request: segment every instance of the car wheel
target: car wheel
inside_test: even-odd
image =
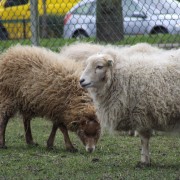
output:
[[[167,34],[168,32],[168,30],[166,28],[162,27],[158,27],[154,28],[151,32],[151,34]]]
[[[79,30],[75,32],[73,36],[73,38],[80,39],[87,38],[88,36],[86,32],[81,30]]]
[[[0,28],[0,40],[7,40],[8,38],[8,34],[5,28],[1,27]]]

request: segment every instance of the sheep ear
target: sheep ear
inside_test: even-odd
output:
[[[107,62],[108,66],[112,66],[113,64],[113,60],[108,60]]]
[[[69,127],[72,131],[76,131],[77,130],[79,126],[79,122],[78,121],[74,121],[70,123]]]

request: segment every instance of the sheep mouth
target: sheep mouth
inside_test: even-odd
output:
[[[91,83],[87,83],[85,84],[81,84],[82,87],[85,88],[91,87]]]

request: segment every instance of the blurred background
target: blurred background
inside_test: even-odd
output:
[[[180,47],[180,0],[118,0],[41,0],[0,0],[0,52],[12,45],[17,43],[24,44],[30,44],[48,47],[54,50],[58,50],[59,47],[77,41],[86,41],[102,43],[108,43],[120,45],[131,45],[140,42],[146,42],[166,48],[176,48]]]

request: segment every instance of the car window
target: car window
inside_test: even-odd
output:
[[[73,11],[73,14],[86,15],[90,14],[90,9],[92,5],[92,3],[85,3],[87,4],[82,4],[84,5],[80,6]]]
[[[135,11],[141,12],[143,10],[138,6],[139,5],[135,3],[131,0],[125,0],[127,1],[122,1],[123,12],[123,16],[126,17],[132,17],[132,15],[133,15]]]
[[[5,7],[9,7],[16,6],[23,5],[28,3],[28,0],[7,0],[4,6]]]
[[[180,5],[177,1],[165,0],[139,0],[144,6],[151,14],[172,14],[177,13],[175,14],[180,14]]]

